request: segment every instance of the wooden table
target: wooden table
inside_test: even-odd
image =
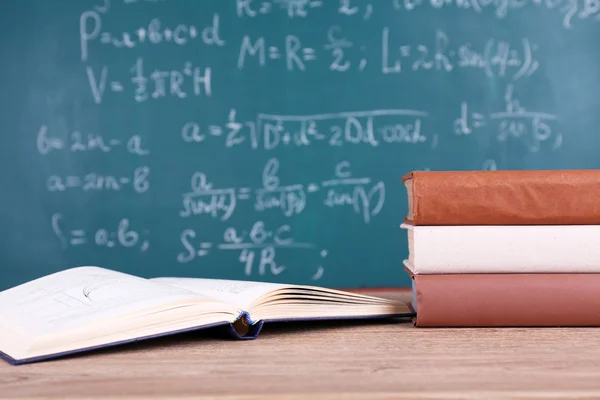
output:
[[[251,341],[222,340],[205,334],[165,338],[61,360],[18,366],[0,363],[0,398],[67,398],[180,399],[184,398],[307,399],[341,398],[366,399],[468,398],[483,399],[512,398],[600,398],[600,329],[545,328],[541,329],[417,329],[409,323],[328,322],[266,325],[258,339]]]

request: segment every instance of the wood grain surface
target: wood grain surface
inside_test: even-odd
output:
[[[158,339],[58,360],[19,366],[0,363],[0,398],[61,399],[77,398],[94,399],[106,398],[139,399],[235,398],[244,399],[343,399],[441,399],[454,398],[491,399],[519,398],[582,399],[600,398],[600,329],[587,328],[493,329],[417,329],[407,321],[389,322],[288,323],[266,325],[258,340],[236,341],[215,337],[209,332]],[[395,297],[409,294],[388,294]]]

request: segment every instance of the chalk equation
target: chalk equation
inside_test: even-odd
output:
[[[91,231],[80,228],[65,227],[63,222],[64,216],[60,213],[54,213],[51,218],[51,223],[52,229],[64,250],[71,247],[92,246],[110,249],[123,248],[135,248],[141,252],[145,252],[150,248],[149,231],[145,229],[133,229],[131,221],[127,218],[122,218],[115,227],[99,228]]]
[[[282,63],[287,71],[307,71],[311,63],[326,68],[330,71],[343,72],[354,70],[363,72],[372,64],[381,74],[415,73],[419,71],[450,72],[459,69],[470,69],[484,71],[486,77],[507,76],[514,80],[530,76],[539,69],[540,61],[535,57],[539,46],[525,37],[514,43],[507,40],[490,38],[480,48],[468,42],[458,43],[441,30],[436,30],[429,40],[414,44],[407,43],[405,37],[396,33],[393,28],[383,27],[380,34],[381,40],[375,49],[381,56],[374,60],[369,54],[369,46],[350,40],[339,25],[333,25],[328,29],[323,45],[316,44],[306,45],[298,35],[286,34],[279,42],[269,41],[263,36],[253,38],[250,34],[243,37],[237,61],[237,69],[243,69],[249,65],[265,67],[275,62]]]
[[[566,29],[572,29],[575,20],[594,22],[600,21],[600,6],[596,0],[586,1],[558,0],[549,1],[541,0],[525,0],[521,1],[503,0],[492,1],[482,0],[392,0],[394,9],[400,11],[411,11],[423,7],[429,7],[439,10],[450,7],[457,9],[482,14],[492,10],[494,16],[498,19],[505,19],[516,12],[530,8],[543,8],[550,10],[557,11],[562,17],[562,26]]]
[[[131,187],[135,193],[146,193],[150,188],[150,180],[149,182],[150,168],[147,166],[142,166],[134,169],[133,173],[128,176],[121,176],[109,175],[93,172],[82,175],[71,175],[61,176],[54,174],[48,177],[46,184],[46,189],[50,192],[62,192],[76,190],[84,192],[113,191],[120,191],[127,187]]]
[[[237,260],[243,265],[243,273],[247,276],[257,275],[262,276],[269,274],[275,276],[281,274],[289,267],[277,262],[276,257],[277,252],[292,250],[309,251],[319,251],[319,258],[324,259],[329,252],[325,249],[318,249],[315,244],[307,242],[297,242],[292,235],[292,227],[288,224],[283,224],[270,229],[265,223],[259,220],[247,229],[240,229],[230,226],[225,228],[220,241],[216,242],[202,240],[203,233],[192,229],[185,229],[181,232],[180,240],[184,250],[179,253],[176,258],[179,263],[188,263],[200,258],[207,257],[214,253],[225,252],[237,252]],[[319,265],[312,277],[313,281],[321,278],[324,271],[323,266]]]
[[[423,121],[429,117],[429,113],[420,110],[404,109],[374,110],[306,115],[282,115],[259,113],[254,120],[242,120],[238,118],[236,109],[231,109],[225,124],[214,124],[202,126],[199,122],[189,121],[181,127],[181,137],[185,143],[204,144],[207,139],[216,138],[223,140],[225,147],[247,146],[251,149],[273,150],[282,147],[305,147],[319,142],[334,147],[365,145],[373,147],[391,144],[406,145],[425,145],[434,148],[438,142],[438,134],[426,131]]]
[[[325,12],[334,7],[339,15],[367,20],[378,13],[388,13],[393,10],[408,12],[425,7],[437,10],[450,7],[467,12],[472,12],[479,14],[491,12],[494,17],[501,20],[509,17],[516,12],[530,8],[545,9],[557,12],[562,18],[561,23],[564,29],[572,29],[575,20],[594,22],[600,20],[600,7],[595,0],[584,1],[558,0],[554,1],[534,0],[515,1],[507,0],[490,1],[480,0],[384,0],[371,1],[349,0],[330,0],[326,2],[321,0],[235,0],[237,18],[254,18],[268,16],[275,13],[291,19],[299,18],[304,19],[319,11]]]
[[[164,23],[158,18],[153,18],[146,24],[130,31],[112,32],[104,30],[102,18],[103,14],[107,13],[109,9],[99,10],[85,10],[80,16],[79,23],[80,57],[82,62],[88,61],[90,54],[90,47],[94,45],[109,46],[118,49],[135,49],[142,46],[161,45],[168,45],[183,46],[198,40],[205,45],[222,47],[227,43],[221,38],[220,29],[220,15],[216,13],[212,14],[212,21],[200,27],[192,24],[183,24],[169,25]]]
[[[64,151],[76,153],[81,152],[96,152],[109,153],[118,149],[122,149],[129,153],[136,155],[145,156],[149,155],[150,151],[143,143],[142,135],[137,134],[133,135],[123,140],[115,138],[108,138],[95,133],[76,130],[69,133],[62,132],[61,135],[52,135],[48,126],[44,124],[39,128],[36,143],[36,147],[39,154],[46,155],[55,152]]]
[[[195,172],[191,179],[191,191],[182,195],[182,207],[178,215],[183,218],[204,215],[223,221],[228,220],[234,213],[240,201],[251,201],[255,212],[266,212],[274,209],[286,217],[300,214],[305,210],[310,195],[322,192],[320,204],[330,208],[346,208],[351,210],[362,218],[365,224],[369,224],[373,217],[377,216],[383,208],[385,201],[385,185],[383,181],[375,181],[368,177],[353,177],[351,169],[351,165],[347,160],[336,164],[334,177],[320,182],[314,182],[303,184],[282,184],[277,174],[280,166],[279,161],[275,158],[271,158],[263,168],[262,179],[262,187],[253,189],[249,187],[235,188],[219,188],[214,185],[203,172]]]
[[[166,98],[183,99],[204,96],[208,97],[212,96],[212,72],[211,67],[196,66],[191,62],[185,62],[178,67],[163,70],[154,68],[150,74],[146,72],[143,58],[139,57],[129,71],[130,78],[126,81],[109,77],[109,67],[105,65],[97,69],[91,66],[86,66],[85,70],[93,100],[97,104],[101,104],[107,93],[119,94],[129,92],[137,103]]]
[[[249,35],[244,35],[241,42],[237,64],[238,69],[242,69],[246,66],[247,58],[255,58],[258,65],[262,67],[266,66],[268,61],[282,61],[288,71],[300,70],[304,72],[307,68],[307,63],[313,62],[317,60],[317,54],[315,48],[304,46],[301,39],[297,35],[287,34],[282,41],[282,44],[276,43],[268,43],[263,36],[254,39]]]
[[[268,15],[279,12],[290,18],[306,18],[312,10],[318,10],[325,7],[325,0],[236,0],[236,13],[239,18],[246,17],[251,18]]]
[[[396,36],[386,26],[382,34],[382,73],[387,74],[402,73],[408,71],[435,71],[450,72],[456,69],[473,69],[482,70],[487,78],[510,76],[511,80],[516,80],[533,75],[541,65],[535,56],[538,46],[526,38],[514,44],[504,40],[488,39],[482,47],[478,48],[470,43],[453,44],[447,34],[440,30],[435,30],[435,37],[428,43],[412,45],[402,43],[398,44],[399,40],[390,39]]]
[[[252,120],[245,120],[238,118],[237,109],[230,109],[226,123],[201,125],[199,122],[191,121],[184,123],[181,128],[181,138],[186,143],[197,145],[205,145],[213,140],[220,140],[226,148],[244,146],[250,149],[274,150],[283,147],[305,147],[322,143],[332,147],[353,146],[362,145],[372,147],[395,145],[427,147],[433,151],[439,144],[440,140],[435,127],[427,125],[430,120],[435,118],[429,111],[406,109],[376,110],[307,115],[280,115],[260,113]],[[506,87],[505,109],[487,116],[476,112],[470,113],[468,103],[462,102],[456,118],[448,121],[448,129],[453,129],[457,135],[469,135],[475,131],[489,126],[491,121],[496,120],[499,124],[499,133],[496,137],[498,142],[504,142],[510,137],[530,138],[531,144],[527,146],[530,152],[538,152],[540,143],[547,140],[552,136],[556,139],[555,149],[561,146],[563,136],[559,133],[554,134],[547,122],[558,119],[557,115],[543,111],[530,111],[520,104],[519,100],[513,97],[514,85],[509,83]],[[525,116],[529,116],[530,128],[525,127]],[[516,119],[522,120],[518,123],[512,123]]]
[[[504,99],[506,106],[505,110],[486,115],[476,112],[471,112],[468,103],[462,102],[460,108],[460,116],[454,121],[454,130],[457,135],[469,135],[490,124],[494,124],[497,140],[502,143],[510,139],[516,139],[520,141],[532,152],[539,152],[543,143],[549,142],[552,149],[557,149],[562,146],[563,138],[562,132],[556,130],[553,126],[559,118],[556,114],[527,110],[515,95],[514,85],[508,85],[505,91]]]

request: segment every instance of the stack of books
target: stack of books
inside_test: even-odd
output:
[[[401,225],[408,233],[408,258],[404,262],[405,269],[412,279],[413,291],[412,307],[415,313],[414,325],[425,327],[530,326],[600,326],[600,171],[592,170],[548,171],[474,171],[444,172],[422,171],[412,172],[402,177],[408,196],[408,214]]]

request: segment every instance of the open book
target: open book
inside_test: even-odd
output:
[[[59,357],[68,354],[191,330],[222,325],[235,339],[255,339],[265,321],[391,317],[409,317],[413,315],[405,303],[354,293],[318,287],[257,282],[173,277],[146,279],[94,266],[84,266],[61,271],[0,292],[0,356],[12,364],[21,364]]]

